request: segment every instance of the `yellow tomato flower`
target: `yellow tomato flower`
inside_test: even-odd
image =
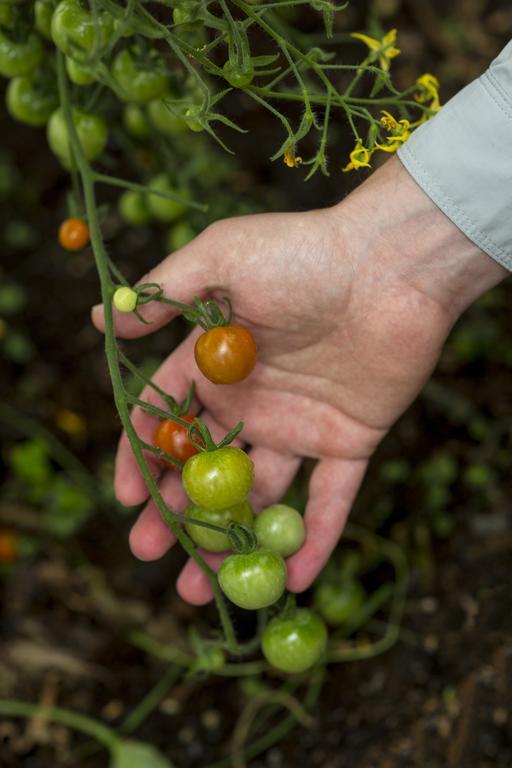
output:
[[[294,155],[294,149],[290,147],[285,152],[283,157],[283,161],[288,167],[293,168],[298,167],[302,162],[302,157]]]
[[[343,168],[343,172],[347,172],[351,170],[356,170],[363,167],[371,167],[370,160],[373,152],[362,145],[361,140],[358,140],[354,149],[350,154],[350,162]]]
[[[400,49],[395,47],[397,33],[397,29],[392,29],[384,35],[384,37],[380,40],[373,38],[361,33],[352,33],[351,36],[356,39],[360,40],[370,49],[370,61],[374,61],[378,60],[381,68],[385,71],[389,70],[391,60],[400,54]]]
[[[425,105],[434,112],[438,112],[441,108],[439,96],[439,82],[437,78],[430,73],[425,73],[417,78],[416,83],[418,90],[415,94],[414,97],[417,102]],[[430,116],[423,112],[422,117],[412,125],[415,127],[427,121]]]
[[[382,116],[378,122],[391,134],[386,138],[387,144],[376,144],[376,148],[386,152],[394,152],[409,138],[411,125],[407,119],[402,119],[398,121],[388,111],[381,111]]]

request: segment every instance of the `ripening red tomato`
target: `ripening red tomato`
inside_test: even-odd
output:
[[[160,422],[154,436],[154,445],[180,461],[185,462],[194,455],[198,453],[198,449],[194,446],[189,437],[187,428],[178,424],[171,419],[167,419]],[[180,418],[190,424],[194,421],[194,417],[190,415],[182,415]],[[163,459],[162,460],[167,466],[174,469],[178,469],[178,467],[170,462]]]
[[[59,243],[65,250],[72,251],[78,251],[85,247],[89,242],[90,237],[87,223],[81,219],[75,218],[71,218],[62,222],[59,231]]]
[[[256,363],[257,355],[256,343],[251,332],[243,326],[235,325],[215,327],[210,329],[201,335],[196,342],[194,352],[197,365],[205,377],[217,384],[233,384],[242,381],[252,372]]]

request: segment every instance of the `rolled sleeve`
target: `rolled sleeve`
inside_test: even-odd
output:
[[[483,75],[466,87],[447,103],[436,116],[416,130],[397,153],[401,161],[416,181],[439,208],[474,242],[485,252],[512,272],[512,40]]]

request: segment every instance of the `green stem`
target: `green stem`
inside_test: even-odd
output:
[[[215,573],[202,558],[190,540],[175,520],[175,514],[171,512],[162,498],[157,484],[150,471],[144,456],[140,441],[131,421],[128,407],[124,394],[124,387],[120,369],[113,321],[112,298],[114,287],[110,277],[107,257],[102,237],[97,211],[94,183],[97,178],[85,157],[73,122],[63,55],[59,51],[57,58],[59,95],[69,134],[73,154],[81,176],[88,219],[92,246],[100,282],[105,324],[105,349],[108,367],[112,384],[114,399],[122,425],[128,438],[141,473],[149,491],[161,515],[189,556],[198,564],[205,574],[213,592],[229,651],[234,654],[238,653],[238,644],[231,619]]]
[[[139,703],[133,711],[128,715],[119,728],[119,733],[123,735],[131,734],[146,720],[168,692],[179,679],[182,675],[182,669],[172,664],[166,671],[163,676]]]
[[[52,707],[15,700],[0,700],[0,715],[7,717],[23,717],[30,718],[38,716],[45,718],[51,721],[65,725],[91,737],[110,750],[115,747],[119,739],[113,730],[91,718],[62,708]]]

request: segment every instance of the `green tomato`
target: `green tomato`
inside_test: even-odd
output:
[[[279,553],[285,558],[297,552],[302,546],[305,538],[305,531],[303,519],[299,512],[292,507],[282,504],[277,504],[265,508],[257,517],[254,528],[260,546],[270,549]]]
[[[194,239],[196,235],[196,231],[188,222],[184,221],[176,224],[171,228],[168,235],[167,244],[168,250],[172,252],[181,248]]]
[[[103,151],[107,143],[108,133],[105,121],[95,114],[87,113],[75,108],[72,114],[79,141],[86,158],[91,161],[97,158]],[[64,166],[69,169],[73,164],[67,126],[62,109],[58,108],[50,117],[47,128],[47,136],[50,147]]]
[[[53,41],[60,51],[77,59],[86,59],[88,55],[92,53],[96,47],[106,45],[114,33],[114,19],[109,13],[101,13],[96,21],[92,14],[83,8],[78,0],[61,0],[53,14],[51,25],[51,33]]]
[[[189,129],[194,132],[200,132],[204,130],[204,126],[202,122],[198,119],[198,116],[202,110],[200,106],[194,105],[185,109],[184,119]]]
[[[267,624],[262,637],[262,650],[265,657],[272,666],[284,672],[291,673],[302,673],[317,663],[324,653],[327,645],[327,629],[321,618],[308,609],[298,609],[291,617],[279,616],[273,619]]]
[[[257,550],[248,554],[238,554],[227,557],[223,562],[218,573],[219,584],[223,592],[235,605],[248,610],[255,610],[270,606],[278,600],[284,592],[286,583],[286,566],[282,557],[277,553],[267,550]]]
[[[123,124],[127,132],[134,138],[142,140],[148,138],[151,134],[151,129],[147,118],[143,110],[139,106],[132,104],[127,104],[124,109],[123,114]]]
[[[167,222],[173,221],[181,216],[187,210],[187,206],[180,202],[155,195],[148,195],[148,206],[150,211],[154,217],[162,221]],[[149,189],[159,192],[174,194],[185,199],[187,195],[186,191],[173,189],[167,175],[164,173],[158,175],[151,180],[149,184]]]
[[[69,78],[75,84],[84,86],[93,83],[95,80],[95,76],[93,70],[89,67],[68,56],[66,59],[66,68]]]
[[[13,77],[28,74],[40,64],[43,56],[43,47],[40,38],[36,35],[32,33],[22,42],[16,42],[10,39],[0,30],[0,74],[6,77]]]
[[[180,30],[185,30],[190,31],[196,29],[201,26],[203,22],[199,19],[197,17],[198,6],[194,3],[187,3],[174,8],[173,13],[173,21],[175,25],[180,27]]]
[[[332,626],[340,626],[358,612],[365,601],[366,597],[365,591],[360,583],[352,578],[348,580],[341,581],[337,584],[331,583],[320,583],[316,586],[314,596],[315,605],[318,610],[326,621]]]
[[[36,0],[34,8],[35,20],[35,25],[36,29],[41,35],[50,40],[52,39],[51,32],[51,24],[55,6],[54,0]]]
[[[122,286],[117,288],[113,296],[113,305],[118,311],[126,313],[131,312],[136,308],[138,299],[138,293],[131,288],[126,286]]]
[[[231,65],[229,61],[224,64],[223,71],[224,77],[231,86],[235,88],[244,88],[251,84],[254,77],[254,69],[251,67],[244,69]]]
[[[188,127],[184,119],[179,117],[172,112],[166,103],[165,98],[151,101],[148,107],[148,113],[150,121],[159,132],[169,137],[173,137],[187,131]]]
[[[186,462],[182,472],[182,481],[185,491],[189,497],[196,505],[211,510],[222,510],[244,502],[252,488],[254,475],[254,468],[253,463],[246,453],[238,447],[226,446],[212,451],[204,451],[192,457]]]
[[[127,190],[120,196],[118,205],[120,214],[124,221],[132,225],[142,225],[146,224],[151,220],[151,216],[145,196],[142,194],[131,190]]]
[[[11,116],[23,123],[33,126],[41,126],[45,124],[58,106],[58,97],[56,89],[41,84],[31,75],[13,78],[9,83],[6,94],[6,105]]]
[[[185,510],[185,515],[198,520],[220,526],[225,527],[232,521],[251,527],[254,519],[253,512],[250,504],[246,501],[223,510],[209,510],[193,504],[188,504]],[[185,528],[188,534],[197,545],[210,552],[224,552],[232,548],[229,539],[225,534],[192,524],[186,524]]]
[[[113,76],[119,86],[123,100],[138,104],[145,104],[163,95],[167,87],[167,74],[163,58],[155,52],[148,60],[138,60],[134,51],[125,49],[117,54],[112,67]]]

